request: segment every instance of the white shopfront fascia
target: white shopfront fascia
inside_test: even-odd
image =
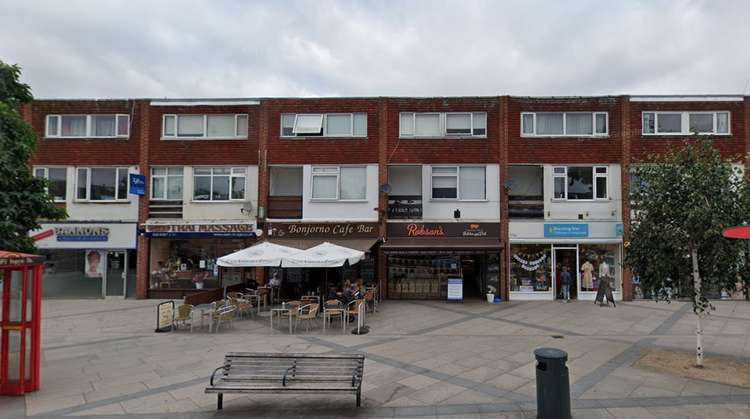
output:
[[[62,222],[60,223],[42,223],[40,229],[30,232],[29,236],[41,238],[35,244],[40,249],[136,249],[137,223],[79,222]]]
[[[576,250],[577,260],[577,266],[581,266],[578,260],[580,256],[579,244],[618,244],[616,257],[619,262],[615,267],[615,275],[616,281],[620,281],[619,287],[616,286],[612,296],[618,301],[622,300],[622,278],[623,242],[621,234],[622,228],[622,222],[588,222],[562,221],[554,222],[541,220],[539,221],[510,221],[509,226],[509,239],[510,245],[517,244],[550,244],[552,257],[551,278],[556,278],[555,249],[563,248]],[[551,225],[567,225],[586,226],[587,233],[585,237],[545,237],[545,228]],[[516,291],[509,291],[509,300],[554,300],[556,295],[556,280],[551,280],[550,291],[532,291],[528,292]],[[594,301],[597,293],[592,291],[580,291],[580,269],[576,269],[577,300]],[[510,267],[510,252],[506,260]]]

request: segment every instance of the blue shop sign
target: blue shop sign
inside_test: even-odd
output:
[[[588,237],[588,224],[544,224],[544,237]]]
[[[129,174],[129,193],[135,195],[143,196],[145,193],[145,186],[146,180],[145,175],[133,174]]]
[[[619,223],[615,225],[615,236],[620,237],[622,237],[624,234],[624,227],[622,223]]]

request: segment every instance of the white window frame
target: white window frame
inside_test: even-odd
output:
[[[53,196],[53,202],[59,203],[63,203],[67,201],[68,193],[68,187],[67,189],[68,184],[67,167],[63,166],[34,166],[32,169],[35,177],[37,177],[36,174],[37,170],[43,170],[43,178],[49,181],[49,169],[61,169],[65,170],[65,196],[61,199],[56,199]],[[49,193],[47,186],[45,189],[49,195]]]
[[[45,138],[79,139],[84,138],[129,138],[130,130],[130,114],[114,113],[103,113],[101,114],[47,114],[45,120]],[[79,117],[86,117],[86,124],[85,135],[76,136],[62,135],[62,116]],[[109,136],[95,135],[93,133],[93,116],[114,116],[115,120],[115,126],[114,135]],[[127,121],[127,133],[122,135],[118,134],[118,121],[120,117],[125,117]],[[57,119],[57,128],[54,133],[50,131],[50,121],[53,117]]]
[[[570,112],[521,112],[520,121],[520,133],[521,137],[533,138],[535,137],[539,138],[562,137],[584,138],[609,137],[609,119],[608,112],[598,111],[572,111]],[[561,114],[563,123],[563,134],[537,134],[537,113],[544,113]],[[592,118],[592,134],[567,134],[567,114],[591,114]],[[605,132],[596,132],[596,120],[598,115],[605,115]],[[524,127],[523,123],[525,115],[532,115],[532,133],[524,133]]]
[[[248,171],[247,167],[241,166],[225,167],[227,166],[193,166],[192,171],[193,182],[191,195],[192,199],[191,202],[198,203],[214,203],[237,202],[241,202],[246,201],[248,192],[247,187],[247,177]],[[228,195],[229,199],[225,200],[213,199],[214,176],[229,176],[229,184]],[[210,182],[209,199],[205,200],[199,200],[195,198],[195,177],[198,176],[203,177],[210,176]],[[243,198],[232,198],[232,186],[234,178],[244,178]],[[215,169],[225,169],[227,168],[231,169],[229,174],[214,174]],[[204,174],[196,174],[196,169],[210,169],[211,171],[210,175]]]
[[[468,111],[464,112],[399,112],[399,138],[407,138],[428,139],[437,138],[441,139],[448,138],[452,139],[459,138],[487,138],[488,126],[488,116],[486,111]],[[424,136],[416,135],[416,115],[438,115],[439,119],[439,128],[440,134],[436,136]],[[452,134],[447,133],[447,119],[448,115],[469,115],[471,120],[471,133],[467,134]],[[485,124],[485,134],[474,134],[474,129],[475,125],[474,120],[475,116],[483,113]],[[401,125],[403,121],[403,117],[411,114],[411,135],[403,134]]]
[[[556,165],[552,167],[552,195],[551,200],[559,202],[567,201],[572,202],[582,202],[605,201],[611,200],[610,194],[609,173],[609,167],[604,165],[568,165],[564,166]],[[592,199],[568,199],[568,167],[587,167],[592,169]],[[605,197],[601,198],[597,198],[596,178],[606,178],[606,183],[607,193]],[[557,178],[563,178],[565,190],[563,198],[555,198],[554,181]],[[556,173],[554,169],[559,168],[564,169],[564,173]],[[596,170],[604,168],[605,172],[603,173],[597,173]]]
[[[310,189],[310,201],[319,202],[367,202],[367,166],[359,165],[343,165],[339,166],[323,165],[316,165],[311,166]],[[340,173],[342,168],[360,168],[365,170],[365,199],[341,199],[341,177]],[[336,198],[314,198],[314,179],[316,176],[321,177],[336,177]],[[315,173],[315,168],[336,169],[336,172],[319,173]]]
[[[109,203],[113,202],[124,203],[130,201],[128,188],[129,188],[129,167],[113,166],[88,166],[84,167],[75,167],[75,176],[74,201],[78,202],[97,203]],[[91,200],[91,169],[115,169],[115,174],[116,178],[115,185],[115,200]],[[119,174],[123,169],[128,175],[128,184],[126,184],[126,198],[116,198],[119,194]],[[79,180],[79,170],[86,170],[86,198],[78,198]]]
[[[162,119],[161,138],[167,140],[198,140],[205,139],[210,140],[219,139],[223,140],[230,139],[246,139],[249,135],[249,115],[247,114],[219,113],[213,114],[200,114],[183,113],[179,114],[163,114]],[[226,136],[207,136],[207,122],[209,116],[234,116],[234,135]],[[203,116],[203,135],[183,136],[178,136],[179,126],[179,116]],[[239,119],[243,117],[247,119],[248,133],[246,134],[240,134],[238,130],[239,128]],[[166,118],[174,118],[174,134],[168,134],[165,132],[166,128]]]
[[[180,196],[179,200],[184,200],[184,175],[185,171],[184,167],[180,166],[155,166],[151,168],[150,196],[150,200],[159,201],[173,201],[178,199],[169,199],[167,195],[168,191],[169,178],[174,178],[179,177],[181,181],[182,187],[182,196]],[[154,196],[154,178],[164,178],[164,197],[158,197]],[[183,173],[179,175],[169,175],[169,169],[173,169],[176,168],[183,168]],[[160,175],[154,174],[155,169],[166,169],[166,175]]]
[[[335,138],[367,138],[368,118],[368,114],[365,112],[339,113],[281,113],[279,118],[280,128],[280,138],[322,138],[326,137]],[[298,134],[294,133],[297,124],[297,120],[300,115],[322,115],[322,135]],[[350,134],[329,134],[327,131],[327,118],[329,115],[338,116],[350,116]],[[355,115],[365,115],[365,129],[363,134],[355,134],[354,129],[354,125]],[[284,135],[284,120],[283,115],[294,115],[294,121],[292,125],[292,135]]]
[[[690,131],[690,114],[713,114],[713,128],[712,132],[699,132],[698,135],[727,136],[731,136],[731,112],[726,110],[721,110],[717,111],[641,111],[641,133],[643,137],[654,136],[687,136],[696,134]],[[679,114],[681,117],[681,128],[680,132],[658,132],[658,119],[660,114]],[[649,133],[645,132],[644,118],[646,114],[654,114],[654,133]],[[727,132],[723,133],[717,132],[718,126],[718,114],[727,114]]]
[[[449,201],[472,202],[488,202],[487,195],[487,165],[432,165],[430,168],[430,200],[435,201]],[[484,168],[485,174],[484,186],[485,190],[485,199],[462,199],[460,188],[462,168]],[[435,176],[440,177],[455,177],[456,181],[456,198],[441,198],[433,196],[433,181]],[[450,174],[434,173],[434,168],[455,168],[456,170],[455,175]]]

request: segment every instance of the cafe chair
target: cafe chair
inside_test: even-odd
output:
[[[190,330],[191,334],[193,330],[193,323],[192,319],[193,311],[193,305],[187,304],[183,304],[178,307],[177,312],[177,316],[174,317],[175,326],[179,327],[180,321],[186,327],[189,322]]]
[[[310,332],[309,331],[309,327],[310,323],[314,323],[317,318],[319,308],[319,304],[313,303],[299,307],[298,312],[297,310],[295,329],[296,330],[298,326],[301,321],[305,322],[306,327],[306,331]]]
[[[233,327],[233,320],[235,319],[235,315],[237,311],[236,307],[232,305],[218,307],[213,316],[213,320],[216,324],[215,332],[218,333],[221,323],[229,323],[230,327]]]

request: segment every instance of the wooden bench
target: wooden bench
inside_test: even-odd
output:
[[[361,407],[361,387],[363,376],[365,355],[361,353],[343,354],[314,354],[229,352],[225,357],[224,364],[212,373],[209,387],[205,388],[205,393],[218,393],[217,407],[220,411],[223,407],[223,393],[264,393],[273,394],[350,393],[356,394],[356,406]]]

